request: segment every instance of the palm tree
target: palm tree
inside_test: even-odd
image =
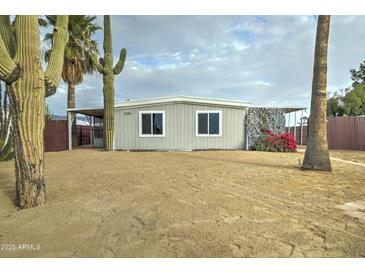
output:
[[[313,76],[311,102],[311,113],[309,119],[309,130],[308,141],[302,168],[305,169],[309,169],[325,171],[331,171],[331,164],[329,154],[327,141],[326,118],[326,106],[327,102],[326,98],[327,78],[327,57],[330,22],[330,15],[322,15],[318,17],[315,51]]]
[[[69,18],[68,30],[69,34],[69,38],[64,53],[64,62],[62,74],[62,79],[67,83],[68,87],[67,108],[76,108],[75,99],[75,86],[82,83],[85,74],[91,74],[96,71],[96,68],[92,58],[97,58],[98,54],[98,46],[97,41],[92,39],[92,37],[101,27],[95,22],[96,16],[78,15],[71,15]],[[45,36],[44,40],[52,45],[53,37],[53,33],[47,33]],[[51,25],[55,24],[55,16],[46,16]],[[47,50],[45,53],[45,60],[48,62],[51,50]],[[73,144],[75,140],[75,136],[73,136]],[[76,129],[72,131],[76,134]],[[74,122],[73,127],[77,124]]]

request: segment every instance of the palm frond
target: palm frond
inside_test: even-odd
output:
[[[69,39],[64,51],[64,65],[62,75],[64,81],[75,85],[82,82],[84,74],[91,74],[96,71],[96,67],[92,60],[93,57],[97,61],[99,54],[99,49],[97,41],[92,39],[92,37],[101,27],[95,21],[97,17],[88,15],[71,15],[69,18],[68,33],[69,31]],[[45,36],[44,41],[51,45],[53,40],[53,34],[48,32]],[[46,16],[49,24],[54,26],[56,22],[56,16]],[[48,61],[50,52],[45,50],[45,60]]]

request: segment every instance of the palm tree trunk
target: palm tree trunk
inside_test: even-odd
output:
[[[67,96],[68,103],[67,107],[70,108],[75,108],[75,85],[70,83],[68,83],[68,98]]]
[[[75,100],[75,85],[71,83],[68,83],[67,105],[68,108],[74,108],[76,107]],[[77,138],[77,132],[76,123],[76,119],[73,119],[72,128],[72,146],[74,147],[78,145]],[[77,115],[75,113],[71,113],[71,116],[74,117]]]
[[[331,164],[329,154],[327,141],[326,110],[326,106],[327,102],[326,98],[327,78],[327,57],[330,21],[330,16],[319,16],[318,19],[316,41],[314,61],[313,80],[312,86],[311,107],[311,113],[309,119],[308,130],[309,128],[308,141],[302,168],[305,169],[309,169],[325,171],[331,171]]]

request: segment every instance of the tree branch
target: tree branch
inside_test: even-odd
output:
[[[55,93],[61,79],[64,59],[64,50],[68,40],[68,16],[57,16],[56,23],[53,34],[53,43],[48,64],[47,68],[45,72],[45,77],[46,97],[53,95]]]
[[[92,54],[91,56],[90,55],[91,59],[91,60],[94,65],[98,71],[99,73],[104,74],[105,74],[105,72],[103,58],[99,58],[99,61],[95,60],[94,56]]]

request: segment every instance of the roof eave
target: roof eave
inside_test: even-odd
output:
[[[199,97],[190,97],[179,96],[175,97],[166,97],[151,99],[147,99],[120,103],[115,105],[116,108],[124,108],[142,106],[149,106],[161,104],[174,103],[181,103],[202,104],[220,106],[237,107],[246,108],[250,106],[249,102],[235,101],[224,100],[211,98]]]

